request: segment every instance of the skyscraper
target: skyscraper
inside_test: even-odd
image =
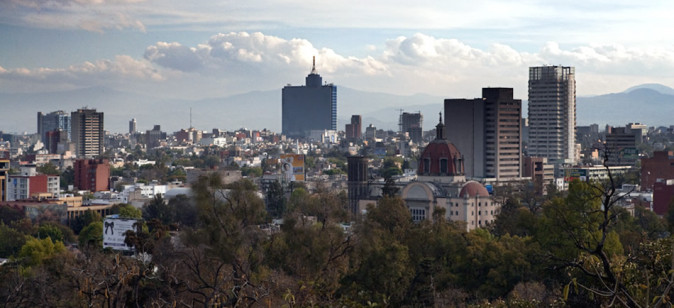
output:
[[[401,129],[403,133],[407,133],[412,141],[417,144],[421,143],[423,134],[422,129],[423,118],[422,114],[418,112],[416,113],[410,113],[405,112],[401,114],[400,123],[401,121]]]
[[[528,154],[531,156],[548,158],[551,163],[558,165],[562,163],[574,163],[577,159],[575,151],[576,101],[575,67],[559,66],[529,67],[529,88],[528,110],[529,132]]]
[[[135,118],[132,118],[129,122],[129,134],[134,134],[137,130],[137,123]]]
[[[96,109],[78,109],[77,111],[71,113],[72,127],[72,139],[75,144],[76,154],[77,158],[93,158],[103,153],[104,130],[104,116],[103,112],[96,112]]]
[[[445,99],[445,112],[446,134],[464,156],[465,176],[479,178],[495,178],[500,180],[520,177],[522,168],[521,157],[521,100],[513,98],[513,88],[482,88],[482,98],[470,99]]]
[[[337,87],[332,84],[323,85],[322,77],[316,72],[314,56],[312,70],[305,80],[306,86],[287,86],[282,89],[282,133],[288,137],[297,138],[308,138],[312,130],[336,130],[337,122]]]
[[[47,142],[47,133],[49,132],[61,130],[65,131],[68,137],[71,138],[71,116],[67,113],[63,111],[56,111],[46,114],[41,113],[43,112],[38,112],[37,117],[37,122],[38,132],[40,135],[41,141],[46,144]]]

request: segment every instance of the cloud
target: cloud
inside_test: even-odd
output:
[[[218,72],[225,73],[240,72],[248,70],[271,72],[294,71],[299,69],[309,71],[313,55],[317,57],[317,69],[322,72],[331,73],[345,71],[369,75],[386,71],[386,66],[372,57],[359,58],[343,56],[328,48],[316,48],[306,39],[292,39],[288,40],[258,32],[253,33],[241,32],[232,32],[227,34],[221,33],[212,36],[207,42],[191,47],[185,46],[176,42],[159,42],[154,45],[147,47],[144,55],[145,59],[164,67],[185,72],[202,71],[208,73]]]
[[[144,0],[9,0],[5,2],[0,2],[0,17],[4,19],[6,23],[26,25],[52,29],[78,29],[100,33],[110,29],[134,29],[145,32],[146,28],[139,18],[133,16],[138,14],[129,5],[142,2]]]
[[[155,69],[149,62],[135,59],[126,55],[119,55],[112,60],[104,59],[91,62],[86,62],[64,68],[41,68],[31,69],[23,68],[7,69],[0,67],[0,80],[4,80],[2,88],[8,91],[15,90],[44,90],[78,88],[99,85],[121,85],[141,81],[150,81],[155,82],[167,79]]]
[[[478,47],[457,39],[437,37],[421,33],[389,39],[367,49],[368,54],[358,57],[341,53],[327,47],[315,46],[308,40],[300,38],[287,39],[258,32],[231,32],[215,34],[202,43],[187,45],[176,42],[159,42],[146,47],[143,60],[121,55],[113,59],[87,62],[65,68],[13,69],[0,67],[0,79],[6,81],[2,87],[8,89],[35,84],[42,86],[82,87],[97,84],[115,85],[121,88],[131,86],[141,89],[148,85],[168,95],[195,98],[222,96],[256,90],[280,89],[284,84],[301,82],[311,68],[311,58],[316,55],[317,70],[326,81],[340,85],[364,90],[402,94],[425,93],[450,97],[471,97],[479,95],[481,87],[497,86],[514,88],[517,98],[527,98],[528,67],[544,65],[575,66],[579,95],[598,94],[622,90],[639,83],[654,82],[673,85],[674,80],[669,73],[674,67],[674,51],[670,49],[628,48],[619,44],[591,44],[566,47],[555,42],[545,43],[533,52],[519,50],[511,45],[499,43]]]
[[[147,0],[7,0],[7,3],[16,6],[20,6],[32,8],[36,9],[40,9],[76,5],[86,6],[95,5],[118,4],[124,4],[139,3]]]

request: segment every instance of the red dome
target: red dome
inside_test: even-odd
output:
[[[421,175],[440,176],[445,175],[449,176],[458,175],[463,175],[464,171],[463,166],[463,160],[461,154],[451,142],[443,139],[437,139],[427,145],[420,157],[419,161],[418,174]]]
[[[444,137],[444,130],[445,128],[442,122],[442,116],[440,113],[440,119],[438,125],[436,125],[436,138],[430,143],[426,147],[420,157],[418,171],[417,175],[430,176],[448,176],[463,175],[464,171],[463,160],[462,156],[455,146]]]
[[[490,195],[489,194],[486,188],[481,184],[475,181],[469,181],[463,186],[459,194],[460,197],[467,197],[471,198],[477,196],[485,197]]]

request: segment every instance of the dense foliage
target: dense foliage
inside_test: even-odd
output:
[[[635,307],[670,304],[672,295],[672,240],[669,236],[667,221],[638,206],[633,216],[615,204],[619,196],[611,186],[574,182],[566,196],[554,194],[548,199],[527,197],[525,188],[504,197],[505,203],[497,220],[488,228],[467,232],[464,224],[445,221],[443,209],[436,209],[433,219],[415,224],[401,199],[389,196],[370,206],[362,220],[351,219],[345,208],[346,196],[320,187],[314,192],[297,187],[287,200],[274,193],[273,213],[268,213],[255,185],[246,179],[226,186],[218,176],[204,176],[193,187],[193,197],[182,196],[169,200],[155,198],[140,211],[128,205],[120,205],[116,210],[124,217],[144,217],[145,226],[127,234],[127,243],[134,245],[138,253],[132,257],[101,249],[102,224],[99,216],[88,213],[72,223],[79,236],[79,250],[67,249],[76,239],[69,229],[52,222],[32,223],[9,210],[0,211],[0,256],[11,259],[0,268],[0,305],[15,307],[103,306],[216,307],[295,307],[318,306],[360,307],[488,306],[507,307],[622,306]],[[282,216],[284,221],[279,230],[269,224],[272,216]],[[357,221],[348,227],[341,222]]]

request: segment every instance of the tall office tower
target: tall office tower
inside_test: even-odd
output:
[[[576,94],[575,71],[574,67],[555,66],[529,67],[529,92],[528,107],[529,133],[528,154],[531,156],[548,158],[549,162],[558,165],[564,163],[573,163],[577,160],[575,148],[576,104]]]
[[[71,113],[72,127],[72,140],[75,144],[76,157],[80,158],[92,158],[103,153],[104,131],[104,116],[103,112],[98,112],[94,109],[78,109],[77,111]]]
[[[282,133],[288,137],[297,138],[309,138],[311,130],[336,130],[337,122],[337,87],[332,84],[323,85],[322,77],[316,73],[315,62],[314,56],[312,70],[305,80],[306,86],[287,86],[282,89]]]
[[[358,140],[362,139],[362,119],[360,115],[352,115],[351,119],[351,123],[345,125],[345,131],[346,139],[350,141]]]
[[[132,118],[129,122],[129,134],[135,134],[133,133],[137,132],[137,123],[135,118]]]
[[[403,112],[400,121],[401,125],[401,129],[403,133],[408,133],[411,140],[415,143],[421,143],[423,134],[422,129],[423,116],[419,113],[411,113]]]
[[[68,138],[71,138],[71,116],[67,113],[63,111],[56,111],[46,114],[41,113],[43,112],[38,112],[37,116],[37,120],[38,132],[43,143],[47,143],[47,132],[58,130],[62,130],[66,132]]]
[[[513,88],[482,88],[482,98],[470,99],[445,99],[445,114],[446,132],[447,138],[463,153],[465,176],[475,178],[495,178],[500,180],[520,177],[522,167],[521,156],[522,152],[521,139],[521,100],[513,98]]]

